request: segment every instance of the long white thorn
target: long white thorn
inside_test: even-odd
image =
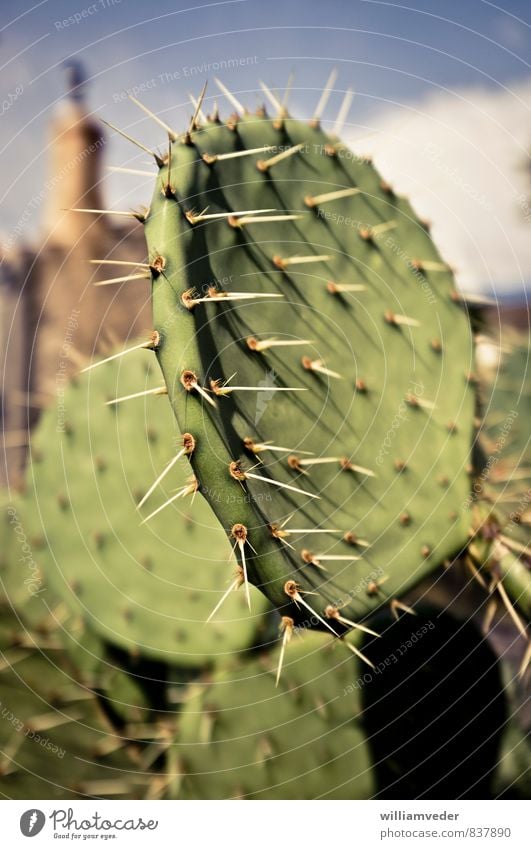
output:
[[[129,100],[133,103],[155,122],[167,132],[172,142],[177,140],[178,136],[172,128],[147,107],[136,98],[129,94],[128,96]]]
[[[316,561],[353,561],[358,561],[362,559],[362,558],[358,556],[342,555],[333,555],[315,554],[314,557]]]
[[[500,533],[497,538],[510,550],[518,554],[522,554],[528,557],[531,555],[531,551],[529,545],[523,545],[505,535]],[[511,475],[509,480],[519,479],[515,476]],[[524,479],[528,477],[527,473],[524,477],[523,475]]]
[[[246,472],[245,476],[277,487],[285,489],[304,495],[308,497],[319,499],[320,497],[319,495],[313,494],[303,490],[295,487],[263,476],[248,472]]]
[[[202,387],[199,382],[195,373],[189,370],[185,370],[181,376],[181,382],[187,392],[195,391],[210,405],[216,409],[217,409],[217,405],[214,399],[209,395],[207,390]]]
[[[494,307],[498,305],[498,301],[496,299],[483,294],[459,291],[452,292],[452,299],[457,303],[461,303],[465,306],[473,306]]]
[[[382,233],[386,232],[389,230],[394,229],[398,226],[398,222],[394,220],[385,222],[365,228],[359,231],[362,238],[369,240],[375,237],[377,237]]]
[[[354,91],[349,87],[345,94],[336,119],[332,132],[333,135],[340,136],[354,97]]]
[[[263,298],[282,298],[285,296],[280,293],[269,293],[225,292],[214,290],[213,294],[202,297],[194,297],[194,290],[187,290],[181,297],[183,303],[189,310],[199,303],[252,300]]]
[[[282,105],[281,103],[271,90],[264,82],[260,80],[259,83],[260,87],[272,106],[277,112],[280,115],[282,115]]]
[[[351,532],[347,532],[343,537],[344,541],[351,545],[366,548],[370,547],[370,544],[367,540],[359,538],[359,537]]]
[[[356,195],[362,192],[362,189],[355,187],[332,191],[315,196],[309,195],[305,196],[304,201],[307,207],[313,208],[318,205],[321,205],[328,202]]]
[[[317,124],[319,123],[333,88],[337,79],[338,73],[336,69],[333,69],[330,74],[324,89],[321,95],[313,116],[312,122]]]
[[[201,113],[201,109],[204,99],[206,92],[208,81],[206,81],[203,86],[198,99],[195,105],[194,113],[191,119],[188,132],[189,134],[195,129],[197,125],[197,119]]]
[[[291,617],[283,616],[281,622],[280,628],[283,633],[277,670],[275,686],[278,687],[278,686],[283,665],[286,647],[292,637],[294,629],[294,621]]]
[[[245,581],[244,573],[242,568],[238,566],[235,579],[232,582],[212,611],[206,621],[207,623],[211,621],[220,608],[231,593],[239,589]]]
[[[193,211],[186,212],[185,215],[190,224],[195,224],[204,221],[221,219],[225,219],[242,216],[276,212],[274,208],[270,209],[258,209],[239,211],[231,211],[227,212],[206,214],[202,213],[196,213]]]
[[[398,314],[389,310],[383,315],[387,323],[397,327],[399,326],[420,327],[421,323],[416,319],[402,314]]]
[[[390,605],[391,613],[397,621],[399,619],[399,615],[398,611],[400,610],[409,614],[416,616],[416,611],[412,608],[403,603],[397,599],[392,599]]]
[[[185,453],[185,449],[183,447],[167,464],[157,478],[150,487],[138,504],[136,508],[140,509],[155,490],[160,483],[178,461]]]
[[[206,117],[201,108],[201,105],[198,99],[193,95],[189,92],[188,96],[191,103],[194,108],[195,112],[195,119],[197,120],[198,116],[202,124],[208,123]]]
[[[239,547],[245,589],[245,592],[249,610],[251,610],[251,602],[249,590],[249,586],[245,553],[245,544],[247,543],[254,552],[257,553],[248,539],[247,530],[246,526],[240,523],[236,523],[231,530],[231,535],[235,540],[234,548]]]
[[[313,344],[313,340],[307,340],[303,339],[299,340],[287,340],[274,337],[268,339],[260,340],[253,337],[248,337],[247,344],[250,349],[255,351],[262,352],[274,347],[287,347]]]
[[[326,367],[323,360],[319,359],[312,360],[308,357],[303,357],[302,362],[303,367],[307,370],[327,376],[336,379],[342,379],[342,375]]]
[[[242,566],[244,585],[245,594],[249,610],[251,611],[251,600],[250,595],[246,561],[245,552],[245,540],[240,539],[235,543],[239,548]]]
[[[319,458],[303,459],[298,461],[298,465],[306,466],[310,466],[323,464],[334,463],[338,464],[341,460],[341,457],[317,457]]]
[[[291,266],[331,261],[332,257],[329,255],[311,255],[307,256],[294,256],[283,258],[276,255],[273,259],[274,264],[280,269],[284,269]]]
[[[228,395],[235,391],[274,392],[284,391],[289,392],[308,391],[305,387],[288,387],[266,386],[240,386],[228,385],[228,381],[223,384],[218,380],[211,380],[211,388],[214,393],[219,396]]]
[[[104,364],[108,363],[137,350],[144,349],[153,349],[157,344],[153,337],[147,341],[139,343],[138,344],[114,354],[102,360],[93,363],[82,369],[80,373],[85,373]]]
[[[95,282],[93,285],[97,287],[105,286],[109,285],[113,285],[124,282],[128,282],[137,280],[142,279],[147,280],[151,279],[151,274],[141,273],[143,274],[129,275],[121,276],[100,281]]]
[[[119,173],[131,175],[140,176],[152,177],[154,176],[153,172],[137,169],[118,166],[107,166],[106,170],[107,170],[113,173]]]
[[[501,580],[502,579],[498,579],[495,585],[495,587],[499,594],[508,613],[519,632],[527,639],[526,629],[522,621],[518,615],[508,596]]]
[[[258,454],[264,451],[275,451],[292,454],[294,450],[288,448],[275,445],[270,442],[255,442],[251,437],[246,437],[243,441],[246,448],[256,454]],[[311,455],[314,452],[306,451],[302,451],[298,450],[299,454]]]
[[[220,80],[216,77],[214,77],[214,81],[220,90],[226,97],[237,112],[244,114],[246,111],[244,107],[240,102]]]
[[[215,162],[228,160],[276,150],[277,146],[266,145],[259,147],[250,149],[240,150],[222,154],[212,154],[204,153],[202,157],[207,164],[214,164]]]
[[[350,643],[344,638],[341,638],[344,645],[355,655],[372,668],[375,668],[374,664],[356,647]]]
[[[358,629],[373,636],[377,637],[381,636],[377,632],[363,625],[354,622],[342,616],[338,608],[332,605],[328,605],[324,612],[327,618],[335,619],[343,624],[353,628]]]
[[[189,495],[193,495],[197,492],[198,484],[196,480],[195,480],[181,488],[176,494],[172,496],[144,519],[141,523],[142,526],[149,521],[155,516],[176,500]]]
[[[451,267],[447,264],[443,262],[416,259],[411,263],[413,268],[420,271],[443,272],[447,272],[451,271]]]
[[[260,160],[257,162],[257,166],[260,171],[265,172],[280,162],[296,154],[305,148],[304,143],[299,143],[281,152],[266,160]]]
[[[111,123],[105,119],[101,119],[103,123],[109,127],[114,131],[154,158],[158,163],[159,158],[155,152]]]
[[[376,477],[375,472],[365,467],[352,463],[349,458],[341,458],[340,463],[342,469],[346,471],[350,471],[370,477]]]
[[[132,218],[139,220],[139,214],[132,211],[108,210],[99,209],[83,208],[71,208],[65,211],[83,213],[87,213],[101,215],[113,215]]]
[[[493,620],[498,608],[498,604],[497,600],[491,598],[488,602],[486,608],[482,623],[482,632],[486,637],[489,632],[492,625]]]
[[[117,398],[110,401],[106,402],[106,405],[114,405],[122,402],[141,397],[152,395],[167,395],[168,393],[166,386],[161,386],[140,392]]]
[[[186,455],[188,456],[192,454],[195,447],[195,441],[191,435],[187,433],[183,435],[183,446],[164,468],[138,504],[136,508],[141,508],[160,483],[173,467],[180,458]]]
[[[422,398],[414,394],[409,394],[404,398],[407,404],[412,407],[418,407],[429,410],[435,410],[436,408],[435,403]]]
[[[354,622],[340,615],[337,618],[340,622],[344,624],[352,627],[356,629],[369,634],[376,637],[380,637],[381,635],[369,628],[359,623]]]
[[[487,584],[480,572],[476,567],[470,556],[466,556],[464,561],[466,566],[469,570],[474,578],[486,592],[490,592]]]
[[[120,260],[96,259],[89,260],[89,264],[100,265],[118,265],[137,268],[144,268],[148,270],[150,269],[149,263],[129,261]]]
[[[367,287],[362,284],[346,284],[336,283],[330,280],[327,284],[327,289],[330,294],[335,294],[366,291]]]
[[[334,636],[339,636],[337,633],[326,620],[321,617],[304,599],[298,589],[296,584],[291,581],[287,581],[288,585],[294,585],[295,589],[288,591],[286,590],[287,593],[297,606],[302,605],[314,615],[327,629],[331,631]]]
[[[195,389],[202,398],[211,406],[217,410],[217,406],[215,400],[211,398],[206,389],[204,389],[198,382],[195,387]]]
[[[228,219],[232,227],[242,227],[250,224],[265,223],[290,221],[303,219],[305,216],[298,214],[284,214],[286,215],[266,216],[251,216],[235,217],[234,220]]]
[[[277,387],[265,386],[267,387],[259,386],[254,387],[246,386],[230,386],[226,387],[224,386],[214,390],[218,394],[222,395],[229,394],[233,391],[253,391],[260,392],[258,391],[272,392],[287,391],[291,392],[302,391],[307,391],[307,388],[297,387]]]

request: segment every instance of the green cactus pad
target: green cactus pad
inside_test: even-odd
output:
[[[359,671],[357,664],[340,646],[331,651],[330,642],[324,635],[308,634],[302,639],[296,638],[287,649],[283,673],[278,690],[274,686],[278,653],[243,664],[232,672],[219,673],[210,683],[196,685],[182,712],[173,758],[176,771],[180,775],[178,799],[222,799],[237,798],[264,799],[369,798],[374,788],[367,745],[359,724],[359,690],[354,687]]]
[[[180,429],[193,433],[197,447],[190,459],[201,488],[227,533],[243,552],[249,579],[296,620],[341,632],[345,626],[334,617],[322,622],[326,606],[341,607],[344,617],[357,620],[404,591],[466,543],[469,517],[463,506],[468,496],[474,407],[473,343],[466,311],[455,291],[454,277],[407,201],[394,195],[368,160],[360,159],[320,129],[288,118],[277,120],[247,114],[224,125],[213,121],[170,145],[170,157],[160,170],[145,227],[153,271],[153,323],[160,336],[157,354]],[[322,194],[346,191],[349,195],[330,200]],[[229,571],[218,567],[220,586]],[[277,215],[298,217],[290,220],[266,220]],[[235,292],[250,295],[249,299],[230,299]],[[270,163],[282,151],[291,154]],[[280,538],[290,527],[298,532]],[[303,494],[276,485],[294,486]]]
[[[503,353],[499,367],[483,390],[485,414],[483,431],[488,440],[485,450],[488,458],[483,476],[480,478],[505,526],[512,536],[525,546],[529,544],[529,528],[531,521],[531,496],[529,491],[531,480],[531,457],[529,427],[531,415],[531,375],[530,350],[526,340],[519,335],[506,334],[505,338],[510,345],[510,350]]]
[[[95,797],[124,798],[144,798],[148,796],[153,777],[140,771],[137,765],[138,744],[111,725],[94,693],[77,681],[68,656],[56,638],[21,629],[16,615],[2,607],[0,634],[0,791],[5,798],[24,799],[50,799]]]
[[[223,662],[236,651],[246,649],[259,639],[268,603],[256,590],[253,595],[253,613],[249,614],[244,593],[231,593],[224,608],[208,627],[204,623],[224,589],[218,573],[219,562],[227,563],[227,578],[236,567],[227,540],[205,500],[198,494],[193,503],[178,501],[147,524],[141,525],[142,517],[134,506],[180,447],[171,411],[163,399],[149,409],[139,401],[133,419],[123,406],[105,405],[109,400],[160,380],[156,361],[140,350],[116,362],[110,362],[80,376],[60,395],[57,406],[45,412],[33,439],[25,493],[18,506],[32,556],[42,575],[43,585],[49,589],[40,596],[43,615],[52,598],[61,600],[80,627],[65,626],[74,646],[87,625],[98,638],[137,655],[162,660],[173,666],[194,668]],[[189,478],[189,469],[182,461],[175,464],[146,506],[154,510]]]
[[[519,333],[506,331],[499,367],[487,374],[481,392],[484,415],[480,441],[483,452],[473,490],[476,512],[479,516],[479,522],[484,524],[487,543],[483,545],[482,559],[492,568],[495,577],[502,579],[508,593],[528,619],[531,615],[531,550],[530,546],[531,504],[531,454],[529,440],[529,423],[531,412],[531,388],[528,340]],[[496,540],[494,552],[490,542]]]

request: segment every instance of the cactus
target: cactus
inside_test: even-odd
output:
[[[509,523],[513,536],[525,546],[529,540],[528,526],[531,515],[529,508],[529,492],[531,453],[529,443],[529,429],[528,424],[531,414],[531,382],[528,341],[517,334],[506,334],[506,347],[500,352],[501,356],[497,373],[490,375],[482,392],[485,412],[485,424],[484,428],[488,449],[494,458],[482,481],[504,524]]]
[[[340,637],[387,601],[396,613],[406,608],[399,595],[468,546],[471,523],[483,543],[484,522],[469,511],[477,405],[473,339],[468,311],[477,312],[478,302],[457,292],[451,268],[441,259],[423,222],[379,175],[368,158],[356,157],[335,137],[324,133],[317,118],[308,125],[290,118],[284,109],[272,120],[261,110],[254,116],[243,110],[223,125],[215,115],[200,126],[196,115],[182,137],[171,130],[168,155],[154,154],[159,171],[149,211],[134,214],[144,224],[150,258],[144,270],[151,275],[154,330],[151,338],[165,381],[141,394],[168,394],[180,429],[193,435],[194,450],[188,457],[196,477],[188,492],[198,489],[206,496],[236,550],[245,584],[256,584],[278,608],[296,622],[329,630]]]
[[[484,527],[487,540],[494,540],[494,547],[483,544],[483,560],[493,555],[494,577],[498,579],[502,576],[501,599],[508,606],[504,589],[527,617],[531,617],[531,576],[529,572],[531,556],[529,527],[531,518],[529,506],[531,501],[530,480],[529,415],[531,411],[531,390],[529,370],[529,341],[520,334],[506,332],[502,348],[490,343],[491,352],[497,353],[498,365],[495,371],[486,373],[480,393],[484,417],[483,436],[484,456],[479,468],[474,490],[479,525]],[[509,610],[524,636],[526,626]]]
[[[108,720],[95,694],[77,681],[68,656],[56,638],[21,629],[17,616],[3,606],[1,615],[0,640],[2,659],[0,665],[0,790],[4,797],[19,799],[53,799],[95,797],[128,798],[146,798],[154,782],[154,777],[138,770],[139,743],[116,730]]]
[[[312,634],[297,642],[292,649],[281,687],[272,695],[276,664],[274,656],[251,660],[234,671],[220,671],[208,684],[194,687],[181,715],[175,746],[176,769],[180,771],[179,799],[214,799],[247,798],[254,799],[369,798],[374,790],[373,777],[367,744],[360,721],[359,692],[351,687],[359,671],[350,658],[331,652],[328,638],[321,634]]]
[[[156,477],[179,452],[179,443],[170,409],[151,410],[140,429],[120,408],[105,404],[117,393],[127,394],[141,380],[148,381],[157,363],[146,362],[144,351],[137,351],[120,367],[113,361],[79,376],[65,391],[58,403],[44,414],[33,438],[25,492],[9,509],[18,516],[44,591],[31,599],[32,626],[48,620],[50,607],[60,603],[64,618],[62,631],[74,651],[80,642],[99,640],[136,655],[188,670],[227,661],[234,652],[250,648],[264,630],[268,602],[255,590],[253,616],[249,615],[244,598],[234,595],[208,629],[203,624],[221,596],[217,571],[220,560],[230,568],[231,549],[204,499],[199,494],[193,504],[163,512],[148,525],[141,525],[142,516],[133,507],[146,493],[145,481]],[[21,579],[23,571],[16,552],[12,550],[12,576],[4,575],[10,600],[19,605],[29,594]],[[169,489],[185,480],[190,474],[178,458],[162,481]],[[86,651],[78,650],[77,664],[93,666],[93,657],[101,653],[99,649]],[[19,546],[8,517],[12,548]],[[153,494],[149,502],[155,510],[160,492]],[[95,404],[98,414],[87,416],[87,410]]]

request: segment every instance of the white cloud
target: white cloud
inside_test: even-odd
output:
[[[531,174],[528,151],[531,147],[531,79],[510,87],[457,89],[453,92],[440,91],[419,103],[395,106],[382,112],[373,124],[377,132],[364,140],[363,149],[372,153],[377,166],[398,192],[408,194],[418,214],[432,221],[432,234],[446,260],[457,268],[459,284],[465,289],[479,289],[499,293],[520,290],[531,283]],[[351,144],[358,150],[361,146],[352,139]]]

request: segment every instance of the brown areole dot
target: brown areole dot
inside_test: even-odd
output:
[[[229,465],[229,471],[232,478],[240,482],[246,481],[246,476],[241,467],[240,461],[232,461]]]

